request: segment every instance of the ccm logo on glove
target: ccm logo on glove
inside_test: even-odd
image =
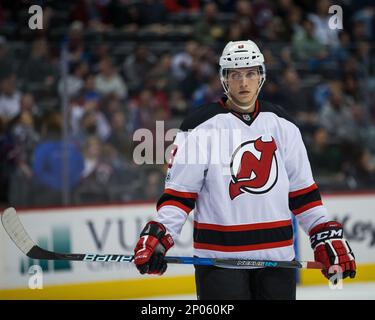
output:
[[[324,266],[322,272],[325,277],[329,279],[336,273],[337,268],[329,268],[332,266],[339,266],[342,273],[342,278],[351,277],[349,278],[354,278],[356,273],[356,266],[354,254],[348,243],[343,236],[343,228],[341,224],[333,221],[320,224],[311,229],[310,234],[309,232],[311,245],[314,252],[315,261],[321,262]]]
[[[331,229],[333,230],[329,230],[317,233],[318,234],[313,234],[310,238],[310,240],[313,246],[315,246],[318,241],[327,239],[332,238],[343,238],[343,230],[341,229]]]

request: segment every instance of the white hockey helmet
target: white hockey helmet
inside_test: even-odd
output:
[[[266,77],[266,71],[264,63],[264,59],[263,55],[257,45],[251,40],[246,41],[230,41],[225,47],[220,58],[219,64],[220,66],[220,80],[226,94],[228,95],[228,88],[226,84],[226,77],[228,69],[247,68],[255,66],[259,66],[259,70],[261,77],[259,85],[258,94],[265,81]]]

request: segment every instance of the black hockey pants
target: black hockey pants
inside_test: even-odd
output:
[[[271,268],[245,269],[231,269],[208,266],[195,266],[195,276],[198,300],[274,300],[278,299],[291,300],[296,300],[296,270],[284,268]]]

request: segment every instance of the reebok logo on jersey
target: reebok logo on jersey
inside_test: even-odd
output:
[[[250,121],[251,120],[251,116],[247,114],[243,114],[242,116],[245,121]]]
[[[259,194],[268,192],[276,183],[278,175],[278,167],[275,152],[277,148],[275,141],[273,137],[267,137],[263,136],[255,140],[242,143],[233,153],[230,166],[232,179],[229,185],[229,193],[232,200],[244,192]]]

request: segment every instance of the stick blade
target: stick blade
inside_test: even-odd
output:
[[[23,253],[27,255],[27,254],[35,244],[24,228],[14,208],[10,207],[5,210],[1,216],[1,220],[4,227],[9,236],[16,245]]]

